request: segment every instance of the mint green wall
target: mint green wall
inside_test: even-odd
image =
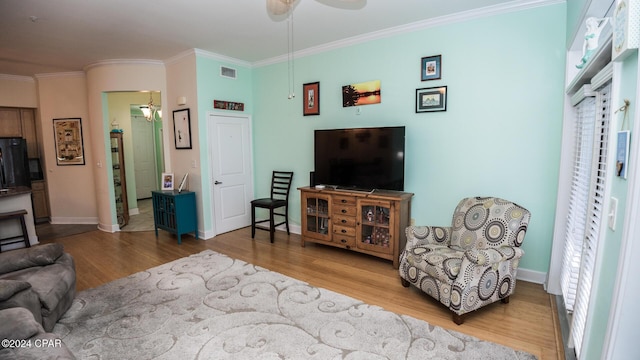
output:
[[[199,131],[201,178],[203,179],[202,194],[203,204],[209,204],[212,194],[212,189],[204,183],[205,179],[211,179],[210,159],[208,146],[207,113],[213,110],[213,100],[222,100],[245,103],[245,114],[251,115],[253,110],[252,86],[253,70],[246,66],[241,66],[224,62],[201,55],[196,55],[197,89],[197,102]],[[213,228],[213,215],[211,211],[213,204],[203,207],[204,230]],[[220,65],[236,69],[237,79],[231,79],[220,76]],[[228,112],[238,114],[237,110]],[[223,112],[225,110],[214,110]]]
[[[614,176],[611,183],[611,196],[619,199],[617,221],[615,232],[607,227],[604,242],[605,246],[601,247],[603,254],[601,254],[600,273],[595,276],[592,290],[595,295],[595,301],[591,304],[589,311],[592,315],[587,324],[588,331],[585,339],[585,359],[592,359],[601,358],[607,329],[616,279],[622,239],[622,227],[624,223],[628,189],[630,185],[627,180]],[[638,74],[638,55],[636,51],[634,54],[625,59],[622,65],[619,87],[619,100],[613,100],[614,108],[623,104],[623,99],[631,99],[631,105],[628,112],[626,123],[623,129],[623,113],[619,111],[611,125],[611,131],[615,133],[620,130],[632,130],[631,135],[631,141],[639,141],[634,134],[632,127],[636,106],[635,102]],[[611,172],[615,168],[614,164],[610,164]],[[616,149],[615,142],[609,149]]]
[[[584,8],[589,6],[592,0],[567,0],[567,19],[566,17],[567,25],[567,29],[566,40],[569,47],[573,40],[574,33],[576,29],[580,27],[579,21],[581,20],[582,13]]]
[[[412,215],[417,224],[448,225],[457,202],[465,196],[500,196],[517,202],[532,211],[532,218],[524,249],[526,253],[520,267],[545,273],[549,264],[557,188],[562,119],[565,54],[566,14],[565,3],[432,28],[372,41],[295,60],[297,98],[288,101],[287,68],[286,62],[254,69],[253,116],[255,196],[268,195],[270,172],[274,169],[295,171],[294,187],[308,185],[309,171],[313,170],[313,129],[403,125],[407,126],[405,190],[415,193],[412,204]],[[360,106],[361,114],[356,115],[356,108],[342,108],[340,86],[370,80],[382,80],[382,104]],[[415,114],[415,92],[418,88],[448,85],[448,108],[446,112]],[[321,116],[302,116],[302,83],[320,81]],[[442,80],[421,82],[419,70],[421,57],[442,54]],[[295,190],[290,204],[292,221],[300,224],[300,194]]]

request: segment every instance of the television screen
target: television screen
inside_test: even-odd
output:
[[[360,128],[324,130],[316,130],[314,147],[315,183],[340,188],[369,191],[374,189],[404,191],[404,168],[405,126],[394,127]]]

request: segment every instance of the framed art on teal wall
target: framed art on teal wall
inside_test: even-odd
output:
[[[442,86],[440,87],[422,88],[416,90],[416,113],[446,111],[447,99],[447,86]]]
[[[303,92],[304,96],[303,101],[303,116],[316,115],[320,115],[320,99],[319,82],[315,82],[313,83],[309,83],[303,84]]]
[[[421,60],[421,81],[434,80],[441,79],[441,69],[442,65],[441,60],[441,55],[434,56],[424,57]]]

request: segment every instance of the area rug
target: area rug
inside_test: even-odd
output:
[[[206,251],[162,265],[78,294],[71,308],[53,330],[79,359],[350,359],[537,359],[532,355],[435,326],[408,316],[399,315],[354,299],[212,251]]]

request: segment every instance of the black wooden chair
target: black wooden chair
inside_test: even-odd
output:
[[[288,215],[288,200],[293,176],[293,172],[273,171],[271,185],[271,194],[269,198],[256,199],[251,202],[252,214],[251,237],[254,238],[256,228],[258,229],[270,231],[270,242],[274,243],[274,235],[275,227],[285,223],[287,234],[289,234]],[[256,221],[256,208],[260,208],[269,209],[269,219]],[[275,217],[276,215],[285,217],[283,222],[275,223]],[[255,225],[261,223],[269,221],[269,228],[261,227]],[[275,211],[275,210],[284,207],[284,213]]]

